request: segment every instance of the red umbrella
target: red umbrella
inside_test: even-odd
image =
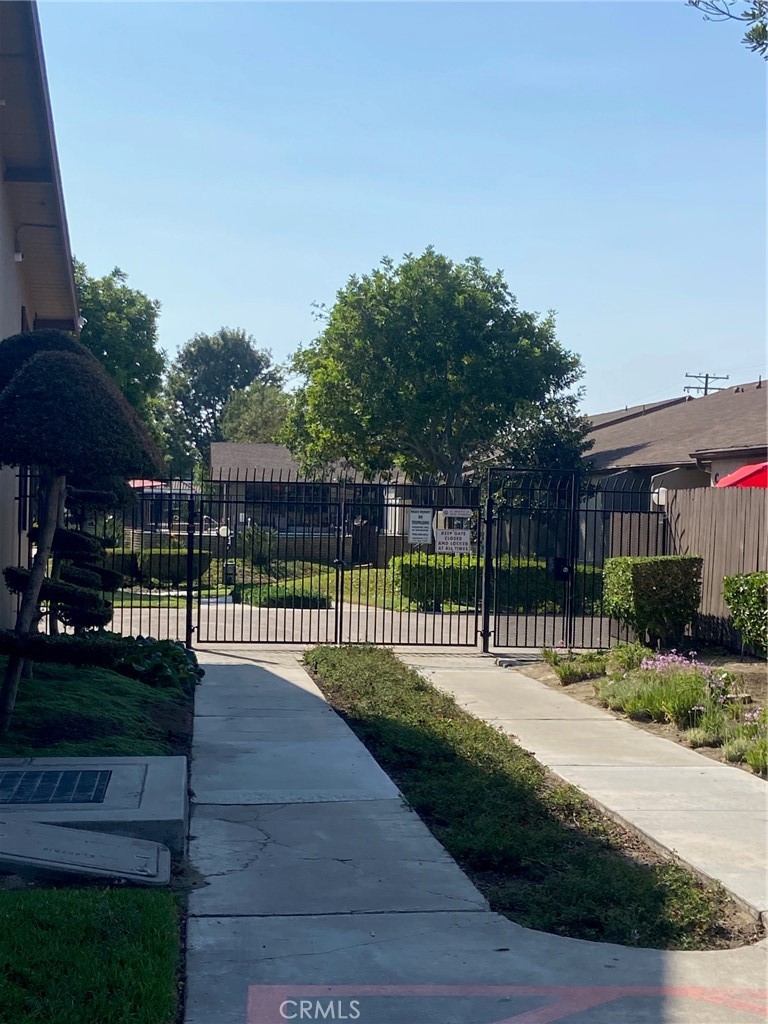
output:
[[[715,487],[737,487],[744,488],[755,487],[768,488],[768,461],[756,464],[744,466],[722,478],[716,483]]]

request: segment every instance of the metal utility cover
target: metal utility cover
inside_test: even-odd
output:
[[[67,770],[59,771],[53,770],[23,771],[0,771],[0,805],[25,804],[47,804],[102,803],[112,774],[110,770]]]
[[[46,825],[17,819],[10,821],[0,819],[0,871],[40,877],[75,875],[123,880],[145,885],[166,885],[170,879],[170,851],[163,845],[153,842],[76,829]]]

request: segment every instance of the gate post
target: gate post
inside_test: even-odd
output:
[[[194,554],[195,528],[195,500],[191,497],[188,501],[187,530],[186,587],[186,603],[185,644],[188,649],[192,649],[192,639],[194,630],[193,617]]]
[[[491,632],[490,625],[492,594],[493,519],[494,502],[491,492],[491,480],[489,472],[488,483],[488,493],[486,499],[483,519],[484,525],[484,554],[482,580],[482,615],[480,635],[482,640],[482,653],[489,653]]]

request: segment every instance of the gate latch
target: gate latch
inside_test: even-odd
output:
[[[567,558],[561,557],[555,557],[554,562],[554,580],[563,582],[569,580],[572,576],[572,567]]]

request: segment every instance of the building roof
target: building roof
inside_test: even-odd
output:
[[[36,3],[22,1],[0,3],[0,38],[2,42],[0,61],[3,106],[0,110],[0,167],[14,229],[13,249],[23,255],[22,272],[33,307],[28,311],[32,326],[40,328],[48,327],[77,332],[78,311],[70,245]]]
[[[751,382],[698,398],[681,401],[652,409],[650,413],[597,424],[589,436],[595,444],[585,457],[595,470],[696,465],[699,458],[725,457],[729,454],[738,457],[746,450],[761,450],[768,442],[768,382]]]
[[[665,408],[692,400],[692,396],[686,395],[653,403],[647,403],[600,414],[589,416],[593,431],[623,421],[651,414]]]
[[[282,473],[283,477],[299,475],[300,466],[286,446],[274,443],[252,443],[212,442],[211,447],[211,469],[213,476],[247,476],[253,478],[254,474],[260,475],[263,473],[268,477]]]

